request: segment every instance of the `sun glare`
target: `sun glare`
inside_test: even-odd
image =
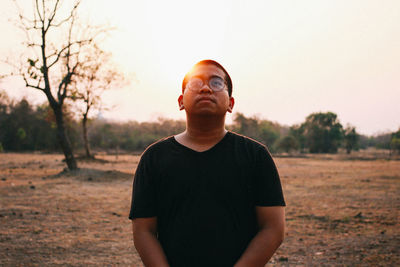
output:
[[[223,2],[204,1],[200,6],[197,2],[183,1],[159,1],[156,9],[153,2],[148,2],[146,9],[147,12],[146,21],[151,30],[150,34],[153,56],[158,59],[160,71],[165,77],[169,81],[175,84],[180,82],[187,71],[198,61],[204,59],[221,57],[222,49],[219,44],[221,44],[224,37],[223,33],[226,26],[229,9],[223,7]]]

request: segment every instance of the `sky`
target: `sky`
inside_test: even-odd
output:
[[[100,45],[106,50],[112,52],[114,63],[124,72],[134,78],[128,86],[107,91],[103,96],[105,106],[111,108],[102,112],[103,117],[120,121],[154,121],[160,117],[178,119],[184,119],[186,114],[178,109],[177,99],[181,91],[181,84],[184,74],[198,61],[211,58],[222,64],[230,74],[233,81],[234,111],[287,125],[302,123],[308,115],[314,112],[335,112],[343,126],[351,124],[361,133],[370,135],[400,129],[400,0],[377,0],[327,1],[323,0],[285,1],[217,1],[182,1],[174,0],[164,1],[84,0],[80,8],[80,15],[95,24],[108,23],[116,28]],[[1,0],[0,5],[0,32],[3,37],[0,46],[0,58],[16,55],[24,36],[9,20],[16,18],[16,10],[11,0]],[[19,79],[8,79],[0,84],[11,96],[18,97],[25,96],[33,102],[39,103],[46,100],[43,93],[33,89],[26,89]],[[26,11],[31,5],[31,0],[22,0],[20,6]],[[233,114],[227,114],[227,123],[232,122]]]

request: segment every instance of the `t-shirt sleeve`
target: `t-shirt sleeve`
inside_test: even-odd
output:
[[[275,164],[269,151],[264,147],[263,147],[258,150],[256,159],[255,178],[254,182],[255,204],[257,206],[285,206],[285,202],[282,190],[282,188],[278,172]]]
[[[145,154],[143,154],[137,167],[134,177],[132,194],[131,207],[129,217],[129,219],[152,217],[157,216],[156,207],[155,190],[154,175],[151,169],[151,163],[148,156]]]

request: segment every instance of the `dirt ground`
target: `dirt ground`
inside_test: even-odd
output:
[[[62,155],[46,154],[24,154],[2,153],[0,157],[0,266],[143,266],[133,246],[130,222],[128,218],[130,203],[132,179],[139,157],[124,155],[118,157],[109,155],[98,156],[98,161],[79,161],[80,170],[75,172],[61,172],[65,166]],[[400,266],[400,238],[399,219],[400,197],[400,160],[376,159],[365,155],[350,158],[345,156],[320,155],[305,157],[280,157],[275,159],[280,173],[287,205],[286,212],[287,229],[285,241],[267,266]]]

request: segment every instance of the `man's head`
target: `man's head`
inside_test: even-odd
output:
[[[182,83],[182,93],[183,93],[185,89],[189,78],[191,73],[193,70],[200,66],[207,65],[213,65],[217,67],[222,70],[225,75],[225,77],[224,78],[228,89],[228,93],[231,98],[232,94],[232,81],[228,73],[224,68],[224,67],[217,62],[213,60],[204,60],[200,61],[193,66],[192,71],[191,71],[188,72],[185,76]]]
[[[230,77],[226,70],[218,63],[212,60],[204,60],[195,64],[191,70],[185,75],[182,85],[182,93],[178,99],[179,110],[184,109],[189,116],[194,114],[201,115],[218,115],[225,116],[226,111],[231,113],[234,105],[234,98],[231,96],[232,92],[232,82]]]

